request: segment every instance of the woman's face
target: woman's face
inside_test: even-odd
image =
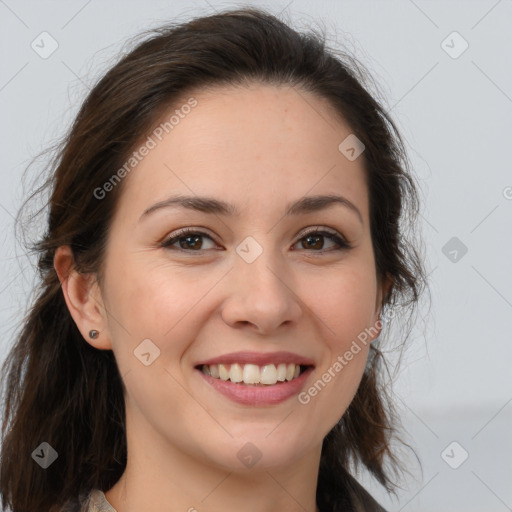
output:
[[[368,194],[361,157],[349,160],[337,147],[352,133],[348,125],[341,124],[324,101],[296,88],[255,85],[250,88],[219,88],[194,94],[197,104],[160,140],[153,135],[156,144],[126,177],[110,233],[105,259],[102,294],[106,323],[98,342],[112,347],[124,384],[130,443],[158,439],[159,446],[171,447],[207,463],[232,469],[257,464],[263,468],[292,463],[312,452],[318,455],[323,438],[346,411],[360,383],[383,297],[376,273],[370,232]],[[213,359],[227,363],[255,363],[266,378],[275,377],[272,360],[282,380],[282,365],[301,358],[312,364],[298,385],[292,380],[271,385],[235,383],[203,374],[198,364]],[[301,202],[307,198],[330,195],[343,197],[342,202]],[[327,234],[309,234],[316,229],[334,234],[349,245],[345,247]],[[184,227],[194,231],[163,246]],[[187,204],[164,202],[178,196],[191,197]],[[244,373],[243,364],[230,374],[235,382]],[[238,213],[222,212],[217,202],[227,205]],[[289,359],[271,355],[276,352],[290,352]],[[237,352],[250,353],[248,358],[227,355]],[[287,213],[289,206],[296,203],[304,205]],[[272,356],[267,360],[255,359],[260,354]],[[361,336],[373,327],[372,336]]]

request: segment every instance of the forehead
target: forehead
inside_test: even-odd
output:
[[[327,101],[296,87],[255,84],[247,87],[217,87],[190,92],[181,102],[177,102],[162,116],[149,136],[153,142],[152,147],[127,176],[119,207],[141,213],[148,205],[173,193],[195,194],[221,197],[235,204],[241,209],[245,207],[284,204],[303,195],[339,192],[357,202],[365,215],[367,196],[363,157],[350,162],[338,149],[341,142],[351,134],[351,129],[333,110]],[[188,98],[193,98],[196,106],[184,108]]]

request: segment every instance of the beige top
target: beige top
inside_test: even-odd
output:
[[[102,491],[98,489],[93,489],[89,495],[87,500],[84,503],[80,512],[118,512],[114,508],[108,501],[105,495]]]
[[[371,496],[351,475],[347,474],[349,486],[348,491],[351,504],[350,510],[354,512],[387,512],[384,508],[374,500]],[[117,512],[115,508],[109,503],[104,493],[98,489],[94,489],[84,498],[80,499],[78,504],[72,508],[65,508],[61,512]]]

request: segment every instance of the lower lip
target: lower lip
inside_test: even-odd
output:
[[[313,367],[309,367],[298,377],[290,381],[285,381],[281,383],[273,385],[251,385],[234,383],[211,377],[200,370],[196,369],[206,381],[209,384],[216,390],[233,401],[243,405],[249,405],[254,406],[278,404],[298,394],[304,386],[305,382],[314,369]]]

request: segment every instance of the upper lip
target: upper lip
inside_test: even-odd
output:
[[[267,364],[293,363],[306,366],[314,366],[314,362],[312,359],[290,352],[283,351],[262,353],[256,352],[242,351],[222,355],[206,360],[198,362],[195,366],[207,365],[240,363],[245,364],[254,364],[259,366],[263,366]]]

